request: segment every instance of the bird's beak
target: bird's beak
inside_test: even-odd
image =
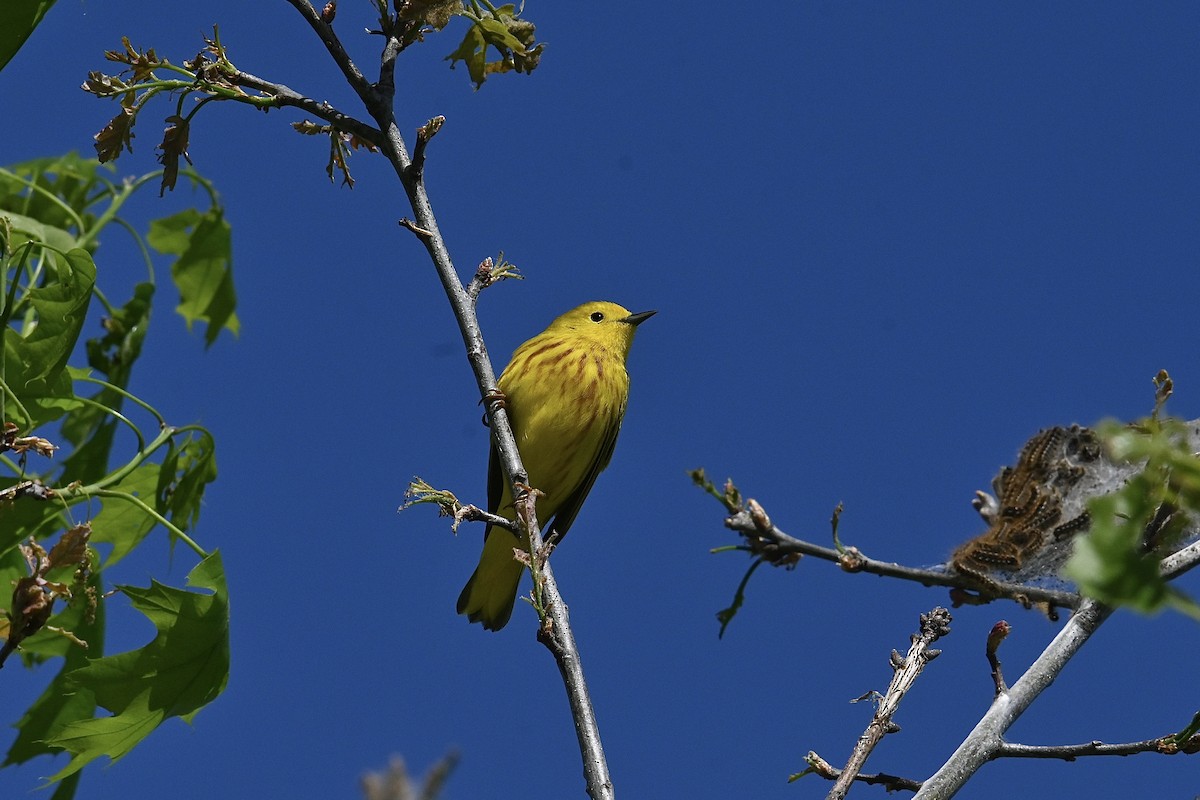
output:
[[[650,311],[647,311],[630,314],[629,316],[620,320],[620,322],[636,326],[657,313],[654,309]]]

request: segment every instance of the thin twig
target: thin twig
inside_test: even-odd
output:
[[[331,25],[323,20],[320,13],[306,0],[287,0],[305,19],[317,34],[354,91],[358,94],[365,106],[370,110],[379,102],[373,87],[354,63],[337,36]]]
[[[43,500],[48,500],[55,497],[55,491],[51,488],[46,486],[36,479],[28,479],[0,490],[0,503],[8,504],[21,497],[27,496]]]
[[[423,240],[427,240],[433,237],[432,232],[421,227],[408,218],[402,218],[398,224],[412,232]]]
[[[413,155],[412,163],[409,170],[412,180],[423,180],[423,172],[425,160],[425,152],[428,144],[441,128],[445,121],[445,117],[440,115],[431,119],[417,130],[417,139]]]
[[[478,521],[487,523],[489,526],[502,528],[513,533],[519,533],[518,527],[511,519],[492,513],[473,505],[465,505],[461,511],[461,520],[466,521]]]
[[[1002,620],[995,623],[989,634],[986,644],[986,654],[989,662],[996,697],[1008,690],[1003,677],[1002,666],[997,653],[999,646],[1011,631],[1011,625],[1006,621]]]
[[[1173,737],[1169,734],[1163,737],[1136,742],[1106,744],[1098,740],[1077,744],[1037,746],[1003,742],[991,759],[1008,758],[1029,758],[1058,759],[1073,761],[1080,757],[1097,756],[1125,756],[1143,753],[1156,753],[1165,755],[1186,754],[1195,754],[1200,751],[1200,736],[1194,736],[1182,745],[1176,745],[1168,740]]]
[[[890,792],[895,791],[918,791],[921,785],[919,781],[883,773],[861,773],[854,777],[855,781],[871,785],[882,785]],[[806,758],[806,762],[809,766],[807,771],[830,780],[836,780],[843,774],[842,770],[838,769],[814,752],[810,751]]]
[[[978,587],[971,579],[941,568],[931,569],[912,567],[893,562],[885,562],[869,558],[854,549],[850,557],[845,553],[792,537],[773,525],[765,533],[757,526],[748,512],[742,511],[726,519],[726,526],[738,532],[768,537],[778,552],[802,554],[837,563],[850,572],[861,572],[913,581],[929,586],[938,585],[974,591]],[[1081,599],[1078,594],[995,580],[995,587],[1005,595],[1023,595],[1031,601],[1046,603],[1051,606],[1072,609],[1079,606]]]
[[[383,139],[381,131],[339,111],[327,102],[320,102],[299,93],[285,85],[271,82],[240,70],[224,73],[233,84],[245,86],[272,97],[280,107],[288,106],[300,109],[332,124],[336,129],[353,134],[377,147],[381,146]]]
[[[900,702],[928,663],[941,652],[930,648],[932,644],[950,632],[951,617],[947,609],[938,607],[920,617],[920,633],[912,635],[908,654],[902,658],[896,651],[892,652],[891,663],[895,671],[886,695],[879,701],[873,719],[859,739],[847,763],[827,796],[828,800],[840,800],[846,796],[852,783],[876,745],[886,734],[900,730],[893,720]]]

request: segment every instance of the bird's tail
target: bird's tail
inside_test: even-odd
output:
[[[502,528],[488,528],[483,549],[477,568],[461,593],[457,605],[457,612],[468,616],[470,623],[480,622],[486,630],[498,631],[507,624],[511,616],[524,566],[521,562],[515,560],[513,550],[523,544],[518,538]]]

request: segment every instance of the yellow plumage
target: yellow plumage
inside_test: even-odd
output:
[[[625,364],[637,325],[655,312],[631,313],[616,303],[590,301],[556,318],[545,331],[519,346],[498,382],[530,485],[544,493],[536,503],[538,519],[561,536],[568,531],[598,474],[606,467],[612,455],[626,407],[629,385]],[[479,565],[461,593],[456,610],[490,630],[499,630],[509,621],[524,566],[513,558],[514,546],[528,550],[528,539],[488,527]],[[511,489],[503,475],[494,445],[489,460],[489,510],[510,519],[515,517]]]

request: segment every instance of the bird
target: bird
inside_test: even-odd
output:
[[[626,410],[629,388],[626,361],[638,326],[657,312],[632,313],[616,303],[597,301],[584,303],[554,319],[544,331],[518,347],[497,382],[530,486],[541,492],[536,504],[537,517],[561,540],[572,525],[596,479],[610,462]],[[514,546],[529,551],[528,537],[489,524],[484,534],[484,547],[477,567],[459,596],[456,612],[494,632],[503,628],[511,617],[524,565],[514,558]],[[492,513],[514,519],[515,513],[511,486],[504,476],[494,441],[491,446],[488,471],[488,508]]]

